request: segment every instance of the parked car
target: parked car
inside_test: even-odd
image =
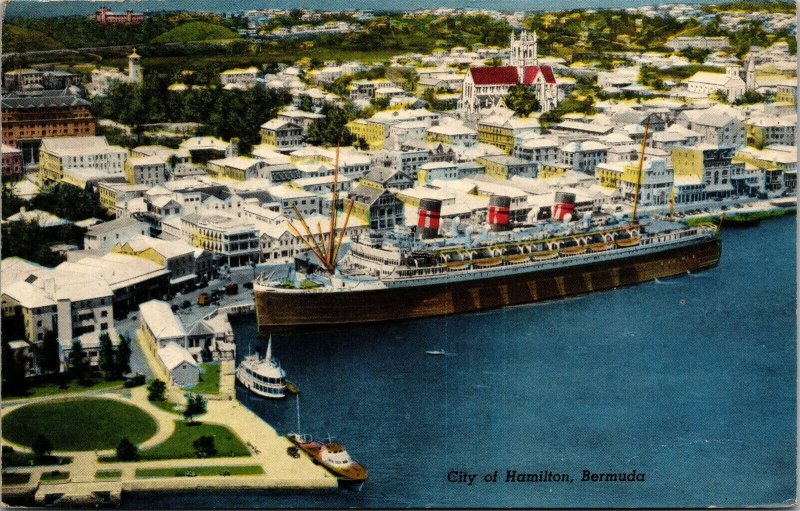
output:
[[[238,294],[238,284],[234,283],[232,283],[225,287],[225,294],[228,295],[234,295]]]
[[[244,288],[253,290],[253,282],[245,282],[243,285]]]
[[[209,295],[204,292],[199,294],[198,299],[198,305],[204,306],[209,305],[210,301],[211,301]]]

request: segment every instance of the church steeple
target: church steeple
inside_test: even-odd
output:
[[[532,35],[523,29],[518,39],[512,31],[510,42],[510,65],[521,68],[528,66],[538,66],[538,37],[535,30]]]

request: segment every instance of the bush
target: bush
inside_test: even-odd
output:
[[[151,381],[147,388],[148,390],[148,400],[153,401],[163,401],[166,389],[166,385],[162,380],[156,379]]]
[[[195,450],[195,453],[198,458],[202,458],[211,457],[217,454],[217,450],[215,446],[214,436],[201,436],[193,442],[193,446]]]
[[[116,455],[118,460],[123,461],[136,461],[139,457],[138,450],[137,446],[130,442],[128,438],[124,437],[119,443],[116,449]]]

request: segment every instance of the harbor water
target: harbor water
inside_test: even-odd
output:
[[[723,232],[723,254],[719,266],[706,272],[571,299],[481,313],[273,338],[273,352],[301,391],[300,429],[318,439],[331,435],[368,469],[370,478],[361,492],[341,491],[329,494],[225,492],[132,495],[123,497],[126,507],[451,507],[629,507],[739,507],[790,502],[795,493],[796,277],[796,218],[788,216],[747,229],[730,228]],[[239,388],[238,398],[283,434],[297,429],[294,396],[278,402],[256,397]],[[235,322],[239,356],[266,345],[257,337],[254,317]],[[644,473],[644,481],[614,482],[581,482],[585,469],[593,473]],[[507,482],[508,472],[568,474],[570,482],[514,482]],[[461,472],[476,475],[472,485],[459,481]],[[444,356],[426,355],[425,351],[443,349]],[[496,483],[484,478],[498,471]]]

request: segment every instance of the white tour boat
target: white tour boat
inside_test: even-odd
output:
[[[262,360],[257,354],[246,356],[240,365],[236,368],[236,375],[238,379],[244,387],[258,395],[265,397],[277,399],[286,397],[286,389],[285,372],[280,366],[278,360],[272,357],[271,344],[271,338],[270,338],[265,356]]]

